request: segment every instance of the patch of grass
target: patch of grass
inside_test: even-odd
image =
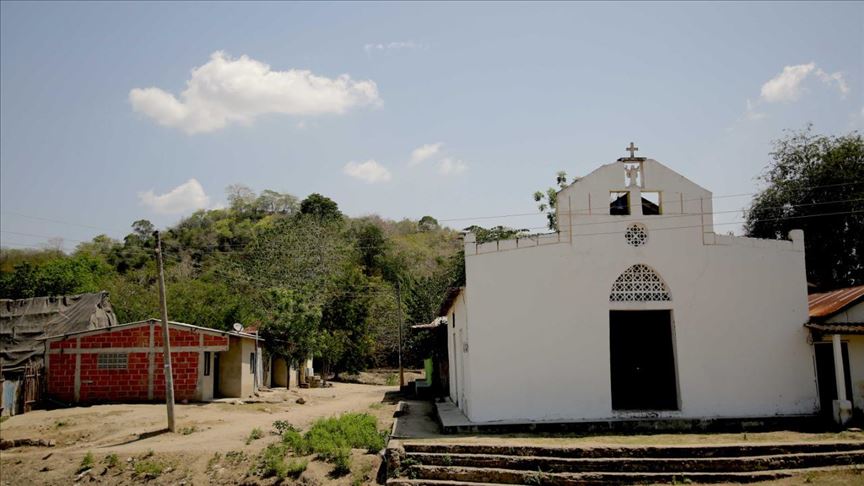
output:
[[[321,459],[334,464],[333,476],[343,476],[351,471],[351,449],[364,449],[371,453],[377,452],[384,447],[386,440],[386,434],[378,431],[377,420],[374,416],[364,413],[347,413],[337,417],[318,419],[302,437],[299,432],[292,430],[283,434],[283,445],[293,451],[295,455],[302,456],[314,453]]]
[[[308,465],[308,460],[304,459],[300,460],[293,459],[286,462],[286,455],[289,450],[285,444],[279,443],[275,443],[267,446],[261,453],[251,472],[266,478],[275,476],[280,479],[284,479],[288,477],[297,478],[305,471]]]
[[[2,416],[0,416],[0,424],[1,424],[10,418],[10,416],[6,415]]]
[[[95,463],[94,455],[90,452],[87,452],[83,458],[77,470],[76,469],[76,474],[79,474],[89,469],[92,469]]]
[[[397,385],[398,381],[398,375],[394,373],[395,374],[389,374],[386,379],[385,384],[388,386],[393,386]]]
[[[252,441],[257,440],[263,437],[263,431],[259,428],[255,427],[257,428],[253,428],[246,440],[246,445],[249,445]]]
[[[194,426],[189,426],[181,428],[178,432],[182,435],[190,435],[198,430],[196,425],[192,425]]]
[[[376,402],[369,405],[369,408],[375,410],[381,409],[383,406],[383,404],[379,402]]]
[[[310,428],[304,437],[311,450],[326,460],[336,457],[340,449],[364,449],[371,453],[377,452],[383,448],[387,439],[383,433],[378,431],[377,420],[374,416],[364,413],[347,413],[338,417],[321,419],[317,420]]]
[[[105,457],[103,461],[106,465],[107,468],[113,468],[118,466],[119,464],[119,458],[117,454],[115,453],[111,453]]]
[[[155,478],[162,474],[164,470],[164,465],[154,460],[143,460],[135,463],[134,468],[134,475],[137,476],[147,478]]]

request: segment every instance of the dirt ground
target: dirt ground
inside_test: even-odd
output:
[[[164,404],[102,405],[53,410],[39,410],[10,418],[0,424],[0,438],[7,440],[30,438],[54,440],[56,447],[18,447],[0,452],[0,485],[38,484],[69,484],[75,482],[96,482],[106,484],[131,484],[151,481],[161,484],[274,484],[273,479],[262,479],[249,473],[259,452],[268,444],[280,440],[272,431],[274,421],[283,420],[304,431],[316,419],[348,412],[366,412],[378,417],[379,428],[390,431],[397,402],[388,398],[398,391],[398,387],[349,383],[335,383],[329,388],[262,391],[257,399],[241,403],[221,401],[203,404],[178,404],[175,409],[177,434],[166,432],[166,410]],[[308,469],[296,480],[301,484],[372,484],[381,461],[377,455],[354,450],[351,473],[338,478],[331,477],[332,466],[310,458]],[[89,473],[78,479],[78,470],[88,452],[93,456],[94,464]],[[257,427],[264,433],[261,439],[249,440],[250,434]],[[296,403],[299,398],[305,400],[304,404]]]

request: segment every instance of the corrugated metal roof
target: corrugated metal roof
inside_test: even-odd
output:
[[[809,323],[804,326],[810,329],[821,333],[836,334],[864,334],[864,323]]]
[[[809,316],[812,318],[825,318],[835,314],[856,303],[864,298],[864,285],[860,286],[841,289],[828,292],[811,294],[808,298],[809,310]]]
[[[443,317],[436,317],[433,321],[429,323],[417,324],[411,326],[412,329],[431,329],[436,328],[443,325],[446,326],[448,321],[447,317],[441,316]]]
[[[161,319],[147,319],[149,320],[136,321],[128,323],[120,324],[106,328],[94,329],[49,336],[39,339],[44,341],[60,339],[64,339],[70,336],[78,336],[86,334],[94,334],[102,332],[115,332],[124,328],[138,326],[144,324],[149,324],[151,321],[157,324],[161,324]],[[168,320],[168,327],[179,327],[193,329],[204,332],[217,335],[228,335],[243,338],[257,340],[264,343],[264,340],[257,337],[257,335],[243,332],[230,331],[204,327],[176,321]]]

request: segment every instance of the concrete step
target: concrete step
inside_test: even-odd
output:
[[[406,462],[421,465],[490,468],[552,472],[593,472],[616,471],[641,472],[746,472],[864,464],[864,449],[850,451],[757,456],[708,458],[646,458],[642,457],[592,458],[566,458],[535,456],[519,456],[476,454],[406,453]]]
[[[494,483],[487,483],[469,482],[449,480],[412,479],[404,478],[392,478],[387,480],[386,485],[389,486],[498,486]]]
[[[827,442],[772,444],[736,444],[709,446],[622,446],[580,447],[561,447],[551,446],[517,445],[463,444],[406,442],[402,445],[407,453],[469,454],[568,458],[705,458],[761,456],[788,454],[819,453],[852,451],[864,449],[864,442]]]
[[[787,478],[792,476],[796,473],[789,470],[746,472],[664,472],[660,473],[640,472],[601,472],[561,473],[490,468],[430,466],[410,466],[406,474],[410,479],[458,481],[472,483],[477,482],[499,484],[540,484],[548,486],[570,486],[600,484],[649,484],[682,482],[705,483],[749,483]]]

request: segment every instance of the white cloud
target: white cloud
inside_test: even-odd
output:
[[[368,43],[363,46],[367,54],[371,54],[376,51],[381,52],[423,48],[427,45],[414,42],[415,41],[398,41],[386,43]]]
[[[371,159],[360,163],[352,161],[348,162],[343,168],[343,173],[368,183],[386,182],[391,180],[391,174],[389,170],[374,160]]]
[[[812,73],[826,85],[835,85],[842,95],[846,95],[850,90],[841,72],[827,73],[820,68],[817,68],[814,62],[810,63],[784,67],[782,72],[761,86],[761,99],[769,103],[782,102],[790,102],[798,100],[805,91],[803,83]]]
[[[190,134],[214,131],[233,123],[250,123],[258,116],[273,113],[307,116],[326,114],[340,114],[359,106],[380,104],[376,82],[369,80],[354,80],[344,74],[335,78],[318,76],[307,70],[273,71],[269,65],[245,56],[235,59],[220,51],[213,53],[207,63],[193,69],[184,91],[177,97],[159,88],[153,87],[132,89],[128,96],[134,110],[146,115],[162,125],[179,128]]]
[[[440,174],[445,175],[456,175],[460,174],[464,172],[468,169],[468,165],[464,162],[462,160],[454,159],[448,157],[443,159],[439,161],[438,166],[438,170]]]
[[[443,143],[440,142],[436,143],[423,145],[413,150],[409,161],[409,165],[416,165],[438,153]]]
[[[210,203],[210,199],[205,192],[201,184],[193,178],[163,194],[159,195],[155,194],[153,190],[138,193],[140,203],[156,213],[165,214],[173,214],[182,213],[199,209],[207,208]]]
[[[847,83],[841,72],[827,73],[821,69],[817,69],[816,74],[822,82],[828,85],[835,84],[837,88],[844,97],[849,93],[849,88]]]

